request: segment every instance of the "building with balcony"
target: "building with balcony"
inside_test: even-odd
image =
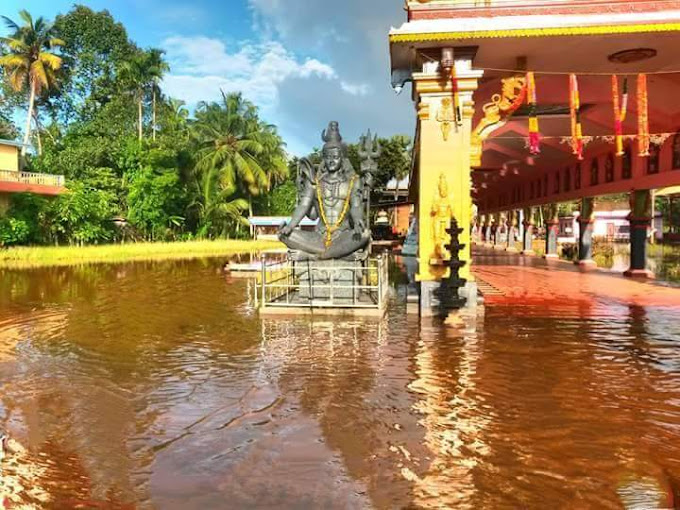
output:
[[[6,140],[0,140],[0,215],[6,210],[9,205],[11,194],[27,192],[50,196],[56,196],[66,191],[64,176],[58,175],[25,172],[20,170],[19,157],[21,144]]]

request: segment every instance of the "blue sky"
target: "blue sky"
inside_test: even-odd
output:
[[[79,2],[97,10],[107,9],[125,25],[132,40],[142,47],[158,47],[166,51],[171,70],[164,83],[166,94],[185,100],[190,106],[201,100],[218,99],[220,88],[226,91],[239,90],[259,107],[267,121],[277,124],[292,154],[306,154],[312,147],[320,145],[320,132],[330,120],[339,120],[344,138],[351,141],[368,128],[382,136],[397,134],[412,134],[415,116],[408,92],[396,97],[390,87],[387,33],[391,25],[400,25],[405,20],[401,0],[347,0],[338,3],[322,0],[137,0],[87,0]],[[51,19],[57,14],[67,12],[74,2],[67,0],[3,0],[0,13],[16,20],[18,10],[26,7],[34,16],[41,15]]]

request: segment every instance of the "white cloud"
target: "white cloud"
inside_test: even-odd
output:
[[[236,47],[208,37],[177,37],[166,40],[166,49],[173,65],[172,74],[168,77],[166,91],[193,104],[200,100],[219,98],[219,88],[229,91],[239,90],[263,109],[267,120],[277,124],[292,153],[303,154],[320,143],[319,134],[331,119],[341,122],[343,134],[348,141],[354,140],[369,127],[383,136],[412,133],[415,118],[409,94],[395,96],[390,87],[388,30],[404,21],[404,13],[396,0],[347,0],[340,5],[331,5],[327,2],[303,0],[247,0],[252,15],[253,35],[259,43],[248,42]]]
[[[163,44],[172,71],[164,80],[165,91],[171,96],[185,100],[188,104],[193,105],[200,101],[218,98],[221,90],[227,92],[240,91],[250,100],[265,110],[275,108],[278,102],[278,86],[287,79],[316,77],[331,80],[337,78],[335,70],[330,66],[316,59],[299,59],[278,42],[251,43],[243,44],[236,52],[230,52],[225,44],[220,40],[201,36],[195,37],[174,37],[166,39]]]
[[[365,96],[369,94],[371,90],[370,86],[367,84],[361,83],[363,84],[355,84],[343,81],[342,80],[341,85],[342,90],[351,95],[356,96]]]

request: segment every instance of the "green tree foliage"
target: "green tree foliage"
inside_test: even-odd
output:
[[[21,156],[25,155],[30,137],[36,99],[42,92],[56,86],[56,71],[60,69],[63,60],[53,51],[64,45],[63,41],[56,37],[54,27],[41,17],[35,20],[25,9],[18,13],[24,25],[20,25],[6,16],[2,17],[5,23],[12,33],[9,37],[4,37],[0,39],[4,46],[3,54],[0,58],[0,66],[5,70],[9,83],[16,92],[27,90],[28,98],[27,117]]]
[[[184,102],[163,95],[162,78],[170,70],[160,49],[140,49],[110,13],[76,5],[68,12],[57,17],[53,26],[41,18],[33,19],[25,10],[20,13],[22,25],[8,21],[11,35],[0,44],[0,137],[16,138],[17,132],[11,121],[17,110],[39,109],[37,115],[30,113],[26,121],[35,121],[38,154],[28,154],[24,161],[29,171],[65,175],[69,192],[51,199],[30,195],[14,195],[8,212],[0,222],[0,244],[74,244],[101,243],[128,237],[128,233],[151,240],[197,237],[238,237],[248,235],[246,214],[289,215],[295,207],[297,160],[288,161],[284,143],[275,127],[262,120],[257,107],[238,94],[223,94],[219,101],[200,103],[192,115]],[[408,137],[395,137],[381,141],[383,147],[376,184],[383,187],[391,177],[407,175],[410,161]],[[354,165],[359,166],[357,146],[350,146],[350,157]],[[316,162],[320,161],[319,151],[310,157]],[[124,233],[118,225],[126,225]]]
[[[283,149],[283,144],[274,127],[263,123],[259,118],[257,108],[243,98],[241,94],[223,94],[221,103],[201,103],[196,113],[196,120],[192,127],[192,137],[197,147],[197,160],[195,170],[200,197],[204,205],[212,201],[204,194],[209,193],[219,196],[230,195],[236,193],[247,200],[252,215],[252,198],[269,191],[272,184],[285,178],[288,172]]]
[[[184,225],[183,208],[184,195],[177,172],[171,171],[156,172],[148,166],[134,175],[131,180],[127,200],[129,210],[128,215],[128,221],[148,239],[152,240],[172,238],[175,229]]]
[[[95,12],[87,6],[78,5],[66,14],[57,16],[54,27],[58,37],[65,43],[61,52],[63,60],[62,72],[63,76],[59,95],[53,101],[54,111],[63,123],[69,123],[90,120],[104,107],[117,96],[118,68],[137,51],[136,45],[130,41],[123,25],[115,21],[108,11]]]
[[[153,129],[155,134],[155,116],[156,100],[159,89],[158,85],[164,73],[170,68],[162,59],[162,51],[155,49],[144,51],[139,50],[126,60],[121,63],[119,73],[122,89],[132,95],[137,108],[137,124],[138,140],[142,141],[144,134],[144,105],[147,97],[150,93],[153,98]]]
[[[88,188],[77,182],[67,193],[59,196],[50,207],[50,235],[57,243],[74,244],[94,244],[109,241],[114,237],[114,226],[112,221],[115,210],[114,206],[115,198],[113,194],[105,191]]]
[[[403,135],[396,135],[388,139],[380,139],[379,142],[382,150],[381,154],[378,158],[378,171],[376,177],[376,188],[384,188],[391,179],[401,180],[408,176],[411,168],[411,151],[412,143],[410,137]]]
[[[6,216],[0,219],[0,245],[7,246],[22,244],[37,244],[46,241],[47,237],[45,229],[49,212],[49,201],[43,197],[29,193],[12,195],[10,207]]]
[[[381,153],[377,160],[378,167],[374,179],[374,189],[378,191],[384,189],[392,178],[401,180],[408,176],[411,168],[412,143],[410,137],[403,135],[396,135],[387,139],[379,137],[378,142],[381,148]],[[348,157],[350,161],[355,168],[359,168],[360,164],[359,148],[358,144],[348,144]],[[315,154],[309,158],[315,157],[320,159],[320,154]]]
[[[0,111],[0,139],[5,139],[10,140],[15,138],[18,133],[14,124],[11,119],[9,115],[2,111]],[[0,97],[0,101],[2,100]]]

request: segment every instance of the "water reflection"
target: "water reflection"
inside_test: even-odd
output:
[[[528,315],[511,307],[493,306],[464,327],[444,327],[406,314],[404,282],[384,320],[324,318],[258,319],[248,301],[247,282],[227,279],[220,270],[223,260],[9,272],[0,276],[0,425],[19,445],[2,462],[2,490],[11,502],[51,507],[158,508],[222,508],[227,500],[230,508],[571,508],[670,507],[680,479],[680,332],[676,310],[605,303],[563,316],[559,306]]]

